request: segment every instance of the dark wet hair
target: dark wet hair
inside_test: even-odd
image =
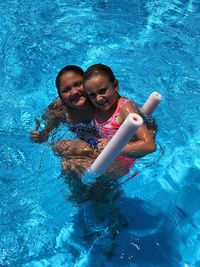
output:
[[[103,76],[104,76],[108,77],[110,82],[113,83],[116,79],[114,74],[111,68],[106,65],[102,64],[98,63],[100,64],[95,64],[89,67],[86,71],[83,76],[83,83],[84,83],[88,80],[89,80],[93,77],[99,74]]]
[[[64,67],[58,72],[58,73],[56,77],[56,78],[55,82],[58,94],[61,99],[62,99],[60,92],[60,78],[64,73],[72,71],[78,74],[83,77],[84,73],[84,71],[79,66],[73,65],[68,65]]]

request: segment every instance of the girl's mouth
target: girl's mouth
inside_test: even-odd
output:
[[[85,96],[84,95],[80,93],[80,94],[77,95],[71,98],[71,101],[75,104],[82,100],[83,100],[83,97],[85,100]]]

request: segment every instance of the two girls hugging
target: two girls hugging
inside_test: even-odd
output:
[[[155,137],[157,129],[156,123],[153,119],[148,120],[133,101],[120,95],[118,82],[111,68],[103,64],[96,64],[91,66],[84,72],[80,67],[73,65],[66,66],[60,70],[56,78],[56,85],[58,94],[58,98],[49,106],[43,117],[46,122],[45,128],[39,132],[37,127],[31,134],[31,139],[36,142],[41,143],[47,140],[52,130],[58,127],[60,123],[67,123],[70,130],[76,133],[78,140],[65,140],[52,144],[52,148],[57,155],[61,157],[63,173],[74,175],[80,178],[101,152],[126,118],[129,113],[139,113],[144,119],[144,123],[140,126],[131,140],[125,145],[120,154],[111,165],[103,176],[109,179],[117,179],[128,173],[137,158],[144,156],[156,150]]]

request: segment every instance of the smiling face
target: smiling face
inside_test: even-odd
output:
[[[59,83],[59,92],[62,99],[65,104],[69,107],[73,109],[78,109],[82,107],[86,104],[87,100],[87,96],[83,88],[83,77],[79,74],[74,71],[67,71],[69,72],[65,72],[60,76]]]
[[[118,83],[116,79],[112,84],[111,82],[107,76],[99,74],[97,74],[90,79],[85,81],[84,86],[85,90],[89,97],[92,103],[98,108],[103,111],[109,111],[116,108],[118,100],[119,95],[118,94]]]

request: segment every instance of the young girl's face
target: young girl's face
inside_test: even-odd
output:
[[[110,81],[108,77],[103,75],[97,74],[90,79],[85,81],[84,86],[84,88],[90,99],[93,104],[98,108],[103,111],[108,111],[117,106],[118,98],[118,83],[116,79],[112,84]]]
[[[83,77],[79,74],[73,71],[70,71],[63,73],[61,77],[60,78],[60,84],[59,88],[62,99],[67,106],[74,109],[77,109],[85,105],[88,99],[86,93],[84,92],[83,85]]]

